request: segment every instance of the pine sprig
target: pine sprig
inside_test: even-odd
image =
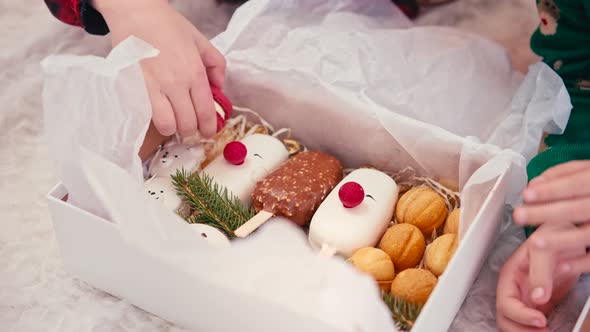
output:
[[[422,305],[411,303],[401,298],[393,296],[390,294],[382,291],[382,296],[383,300],[390,310],[393,318],[398,328],[404,331],[410,331],[415,323],[419,315],[422,308]]]
[[[254,211],[243,206],[239,199],[225,189],[214,183],[211,177],[205,174],[201,175],[196,172],[190,174],[182,169],[172,176],[172,181],[178,193],[190,206],[196,213],[187,220],[190,223],[200,223],[209,225],[218,229],[225,233],[229,238],[236,238],[234,231],[255,215]]]

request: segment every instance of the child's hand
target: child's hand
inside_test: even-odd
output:
[[[552,253],[576,250],[590,246],[590,195],[590,161],[574,161],[549,169],[539,177],[531,182],[523,194],[525,206],[517,208],[514,213],[514,219],[516,223],[524,225],[534,225],[549,224],[557,226],[567,224],[583,224],[578,227],[571,227],[546,237],[534,233],[532,238],[536,239],[538,250],[542,250],[548,253]],[[584,255],[568,261],[565,267],[577,273],[590,272],[590,256]]]
[[[212,96],[208,82],[222,89],[225,72],[225,59],[215,48],[189,21],[170,6],[167,0],[94,0],[93,4],[103,15],[111,31],[113,47],[129,36],[133,35],[149,43],[160,50],[160,56],[142,61],[142,66],[153,111],[153,123],[160,133],[166,136],[178,133],[186,137],[195,134],[197,130],[206,138],[216,133],[216,115]]]
[[[551,168],[532,181],[523,193],[523,198],[526,205],[515,210],[514,217],[516,223],[524,225],[540,225],[546,223],[558,224],[569,223],[580,223],[590,221],[590,161],[574,161]]]
[[[531,237],[509,259],[501,270],[498,283],[496,304],[497,326],[502,331],[547,331],[547,316],[552,310],[554,306],[561,302],[577,282],[579,275],[571,272],[554,268],[558,263],[579,255],[583,252],[582,247],[575,251],[555,254],[544,251],[539,251],[534,243],[536,238]],[[549,237],[563,229],[568,230],[572,225],[557,228],[545,225],[539,228],[535,234]],[[543,293],[534,290],[542,286]]]
[[[504,265],[499,275],[496,298],[496,314],[497,326],[499,330],[504,332],[529,331],[549,331],[546,327],[547,321],[544,313],[531,304],[529,294],[530,286],[528,280],[528,252],[526,243],[523,243]]]

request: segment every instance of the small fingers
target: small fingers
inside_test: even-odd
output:
[[[513,215],[514,220],[517,224],[526,225],[540,225],[546,223],[558,224],[571,223],[578,223],[590,220],[590,197],[578,198],[565,201],[560,201],[548,203],[522,206],[515,209]]]
[[[225,68],[213,67],[211,67],[206,69],[207,73],[207,76],[211,84],[221,89],[224,85],[225,81]]]
[[[203,65],[206,70],[208,79],[211,84],[220,89],[222,89],[225,81],[226,64],[226,60],[219,50],[212,45],[208,39],[197,31],[195,38],[195,41],[199,50]]]
[[[198,126],[197,118],[195,112],[190,96],[189,90],[176,90],[169,95],[169,99],[171,102],[173,108],[176,121],[177,130],[180,135],[184,137],[192,136],[196,133]]]
[[[548,328],[544,327],[533,327],[519,324],[505,317],[498,316],[497,321],[498,329],[503,332],[549,332]]]
[[[567,175],[578,172],[582,170],[590,169],[590,161],[586,160],[577,160],[569,162],[550,168],[543,173],[538,177],[532,180],[530,184],[535,184],[549,180],[551,180]]]
[[[145,81],[152,108],[152,122],[159,133],[164,136],[170,136],[176,133],[176,123],[172,107],[167,97],[161,92],[160,87],[150,73],[144,70]]]
[[[590,243],[590,224],[585,224],[578,227],[574,227],[570,224],[567,224],[563,227],[553,227],[550,231],[552,232],[540,232],[531,236],[532,245],[536,247],[536,249],[530,251],[541,250],[549,250],[556,255],[566,255],[577,257],[583,254],[588,243]],[[529,251],[530,256],[534,254]]]
[[[586,273],[590,272],[590,257],[589,253],[584,255],[576,258],[573,258],[561,264],[559,267],[560,270],[565,273],[569,273],[573,275],[579,274]]]
[[[190,91],[192,102],[196,110],[196,114],[199,125],[199,132],[205,137],[212,137],[217,131],[217,122],[214,102],[208,81],[205,74],[201,74],[196,77],[194,84],[192,86]]]
[[[521,291],[522,278],[526,278],[526,276],[520,275],[519,269],[520,261],[525,260],[526,251],[523,246],[517,250],[509,260],[500,273],[498,283],[496,305],[498,317],[504,317],[519,324],[536,327],[544,326],[546,322],[545,316],[540,312],[534,309],[528,307],[520,300],[522,296]]]
[[[535,183],[530,185],[523,193],[523,198],[526,203],[539,203],[564,200],[568,200],[588,196],[590,195],[590,169],[569,174],[553,179]]]
[[[540,328],[538,327],[546,327],[547,321],[543,313],[539,311],[532,308],[527,307],[526,305],[516,298],[511,297],[507,297],[500,300],[499,305],[502,307],[501,314],[505,317],[514,322],[524,326]]]
[[[166,136],[170,136],[176,133],[176,122],[174,113],[171,105],[167,97],[162,95],[158,97],[151,98],[153,111],[152,120],[156,128],[162,135]]]
[[[529,271],[528,275],[531,292],[530,294],[530,298],[533,304],[542,305],[546,303],[550,300],[553,289],[553,278],[555,271],[556,259],[556,255],[551,246],[548,246],[547,241],[542,235],[533,234],[533,236],[526,242],[530,249],[529,252]]]

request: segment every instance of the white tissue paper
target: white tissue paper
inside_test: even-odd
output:
[[[142,165],[138,153],[141,146],[151,118],[151,105],[143,81],[142,69],[137,65],[140,60],[156,56],[159,52],[146,43],[136,39],[129,39],[119,45],[106,59],[93,56],[54,56],[45,59],[41,64],[45,74],[43,93],[44,119],[45,132],[51,156],[56,162],[58,176],[68,190],[69,195],[68,200],[74,205],[100,216],[104,216],[107,210],[100,202],[84,178],[80,166],[80,148],[86,148],[97,153],[104,159],[115,163],[126,170],[137,181],[143,179]]]
[[[464,210],[460,231],[463,235],[498,177],[508,170],[512,178],[506,204],[515,204],[526,181],[525,163],[534,155],[544,131],[555,133],[563,131],[569,115],[570,103],[560,78],[543,64],[534,65],[526,78],[514,71],[504,50],[489,41],[452,30],[439,28],[411,28],[410,22],[388,0],[372,1],[338,0],[320,2],[312,0],[251,0],[236,11],[226,31],[212,41],[228,59],[226,92],[234,104],[254,109],[275,126],[292,128],[297,138],[311,149],[320,149],[338,156],[348,168],[370,164],[391,172],[411,165],[419,174],[454,180],[461,186]],[[373,282],[337,259],[320,258],[309,249],[303,231],[285,222],[271,222],[247,240],[235,241],[231,249],[215,250],[193,236],[188,224],[146,197],[141,187],[142,169],[137,154],[152,113],[138,62],[158,52],[133,36],[115,48],[107,58],[66,56],[51,56],[42,63],[46,76],[43,98],[48,141],[60,177],[68,191],[70,203],[117,223],[124,239],[146,253],[194,276],[194,282],[212,286],[210,292],[197,300],[202,318],[188,324],[196,330],[247,330],[254,326],[270,331],[393,331],[393,324]],[[220,314],[236,319],[213,319]],[[262,326],[255,322],[257,316],[265,321]]]

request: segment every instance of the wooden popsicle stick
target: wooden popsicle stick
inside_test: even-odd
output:
[[[329,246],[325,244],[323,244],[319,253],[320,256],[328,257],[332,257],[336,255],[336,250]]]
[[[241,226],[234,232],[237,237],[242,238],[247,236],[257,229],[274,216],[272,213],[262,210],[251,219],[249,220]]]

